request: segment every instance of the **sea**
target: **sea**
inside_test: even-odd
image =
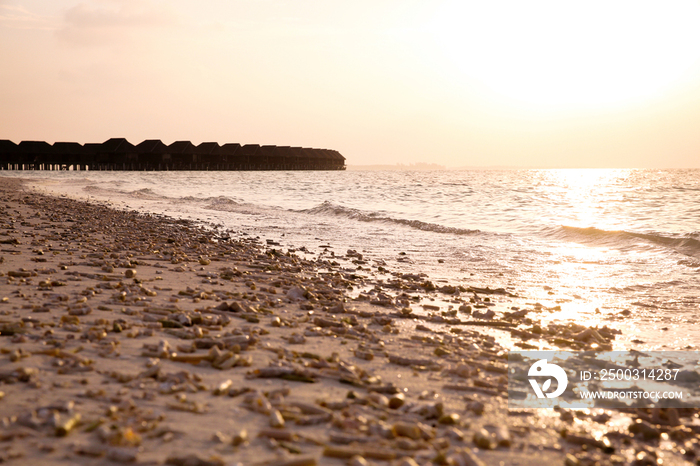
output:
[[[542,321],[613,327],[622,330],[614,349],[698,349],[700,337],[700,170],[610,169],[414,170],[376,171],[134,172],[46,171],[0,172],[0,176],[22,177],[33,190],[95,202],[107,203],[115,208],[160,214],[198,221],[210,227],[230,230],[239,236],[252,237],[283,251],[292,249],[308,258],[343,256],[350,250],[358,251],[373,268],[379,265],[390,271],[425,274],[435,283],[504,289],[518,297],[493,301],[503,309],[540,307]]]

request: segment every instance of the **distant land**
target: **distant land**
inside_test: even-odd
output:
[[[391,165],[387,164],[365,165],[346,165],[348,171],[385,171],[389,170],[400,171],[420,171],[443,170],[448,169],[444,166],[431,163],[414,163],[412,164],[397,164]]]
[[[429,171],[442,170],[455,171],[470,170],[474,171],[507,170],[567,170],[588,169],[594,170],[602,168],[592,167],[549,166],[534,166],[524,165],[520,166],[504,165],[495,165],[451,166],[449,167],[432,163],[413,163],[411,164],[396,164],[392,165],[388,164],[358,165],[346,165],[347,171]],[[608,167],[611,169],[629,169],[629,167]]]

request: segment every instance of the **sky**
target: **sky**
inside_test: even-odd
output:
[[[700,168],[700,5],[700,1],[534,0],[523,1],[409,0],[0,0],[0,139],[93,142],[124,136],[135,145],[145,139],[160,139],[167,144],[179,140],[271,144],[337,149],[351,165],[433,163],[451,167],[523,167]]]

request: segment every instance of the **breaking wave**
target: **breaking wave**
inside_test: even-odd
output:
[[[621,230],[611,231],[590,227],[585,228],[569,226],[562,226],[552,231],[551,237],[579,242],[614,247],[627,247],[637,245],[641,242],[670,249],[690,257],[700,258],[700,235],[696,233],[674,236],[668,236],[657,233],[640,233]]]
[[[334,204],[328,201],[326,201],[321,204],[313,208],[296,211],[297,212],[318,215],[330,215],[342,217],[363,222],[378,222],[402,225],[420,230],[459,235],[474,235],[482,232],[479,230],[458,228],[420,221],[389,217],[377,212],[364,212],[358,209],[350,208]]]
[[[163,199],[164,197],[158,194],[149,188],[142,188],[129,193],[130,196],[135,198],[140,199],[154,200]]]
[[[204,208],[211,210],[222,211],[232,211],[237,210],[241,205],[240,203],[230,198],[223,196],[219,196],[217,197],[210,197],[202,200],[208,204]]]

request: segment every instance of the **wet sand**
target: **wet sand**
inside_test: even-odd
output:
[[[696,429],[687,427],[697,410],[572,410],[507,410],[507,352],[497,334],[507,335],[515,348],[529,349],[536,340],[571,349],[609,349],[617,331],[607,328],[589,329],[572,325],[543,325],[537,316],[547,309],[514,307],[508,312],[493,312],[493,305],[506,306],[513,297],[505,290],[432,283],[428,277],[388,270],[366,260],[357,251],[334,251],[331,244],[318,255],[285,251],[277,245],[180,220],[110,209],[106,206],[41,195],[23,189],[20,181],[3,177],[0,198],[0,459],[21,464],[102,464],[106,462],[175,465],[453,464],[457,465],[626,464],[686,464],[700,454]]]

